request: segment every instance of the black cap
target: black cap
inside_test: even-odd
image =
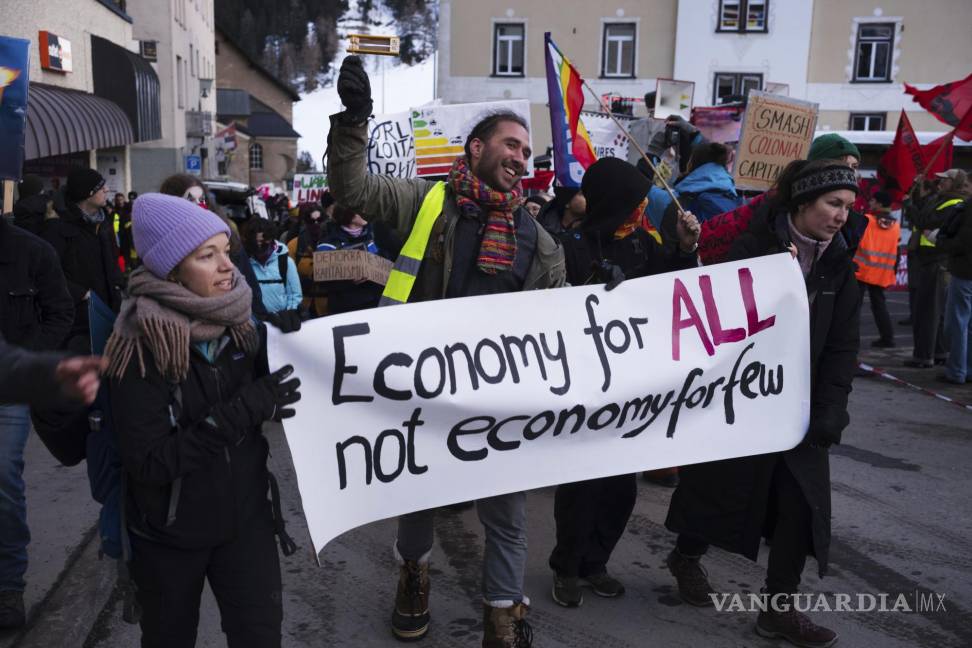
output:
[[[69,201],[78,203],[93,195],[104,186],[105,180],[99,172],[93,169],[85,168],[79,168],[72,171],[68,177],[66,187],[66,195]]]
[[[582,190],[587,200],[587,214],[591,227],[610,232],[620,226],[647,195],[652,183],[634,166],[618,158],[606,157],[598,160],[587,169],[582,182]]]
[[[25,174],[18,185],[18,194],[20,199],[28,198],[29,197],[43,193],[43,181],[39,176],[31,174]]]

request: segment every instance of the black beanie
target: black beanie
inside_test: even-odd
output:
[[[597,227],[603,223],[609,230],[616,220],[619,227],[622,223],[648,194],[652,183],[636,167],[621,159],[612,157],[606,157],[598,160],[586,170],[582,183],[582,190],[587,200],[587,214],[592,226]]]
[[[66,187],[66,195],[69,201],[73,203],[78,203],[92,196],[105,185],[105,180],[99,172],[93,169],[85,168],[79,168],[72,171],[68,177]]]
[[[43,181],[38,175],[28,174],[23,176],[18,186],[19,200],[43,193]]]

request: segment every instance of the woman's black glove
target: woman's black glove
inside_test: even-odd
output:
[[[346,109],[343,114],[342,120],[348,124],[363,124],[371,114],[373,105],[371,94],[370,80],[364,68],[361,58],[355,55],[345,57],[341,67],[337,83],[337,88],[339,96]]]
[[[295,410],[288,407],[300,400],[301,396],[299,392],[300,380],[295,378],[287,380],[294,370],[290,364],[241,388],[233,398],[212,408],[210,414],[218,430],[224,435],[228,442],[237,443],[247,431],[269,420],[278,421],[295,416]]]
[[[284,333],[288,333],[300,330],[301,324],[300,314],[298,310],[286,310],[268,314],[267,321],[279,329]]]
[[[595,273],[598,281],[605,284],[605,290],[610,291],[617,287],[626,278],[621,267],[606,260],[602,260],[595,268]]]

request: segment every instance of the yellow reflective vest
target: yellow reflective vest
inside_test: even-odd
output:
[[[406,303],[411,293],[429,242],[434,224],[442,212],[446,193],[446,182],[440,181],[434,184],[425,197],[408,238],[394,264],[378,305],[383,306]]]

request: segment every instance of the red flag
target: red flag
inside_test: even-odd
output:
[[[877,174],[886,191],[890,193],[894,201],[900,201],[910,188],[916,176],[925,166],[921,147],[914,132],[906,113],[902,110],[896,134],[894,141],[882,157],[879,163]]]
[[[930,176],[936,173],[943,172],[952,167],[953,153],[954,148],[953,145],[954,134],[949,132],[926,145],[921,146],[922,156],[927,167],[926,176]]]
[[[912,95],[914,100],[944,123],[956,128],[956,135],[961,139],[967,141],[972,140],[972,121],[969,117],[972,112],[972,73],[965,79],[948,83],[923,91],[917,89],[905,83],[905,92]]]

